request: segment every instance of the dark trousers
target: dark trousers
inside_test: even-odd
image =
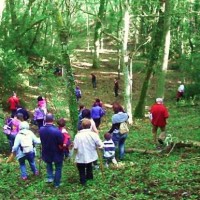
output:
[[[37,122],[38,128],[39,130],[41,126],[42,127],[44,124],[44,119],[38,119],[36,120]]]
[[[79,172],[80,179],[80,183],[83,185],[87,183],[85,182],[90,179],[93,179],[93,175],[92,162],[90,163],[86,163],[88,164],[82,163],[77,163],[77,167]]]
[[[115,97],[119,96],[118,95],[118,88],[114,88]]]
[[[99,127],[101,122],[101,118],[95,118],[97,119],[93,119],[95,123],[97,130]]]

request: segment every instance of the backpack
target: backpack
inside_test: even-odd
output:
[[[3,133],[7,135],[11,134],[12,126],[12,118],[10,118],[6,120],[6,123],[3,127]]]
[[[129,132],[129,130],[127,122],[126,121],[121,123],[120,124],[119,130],[120,134],[124,134]]]
[[[33,151],[33,143],[32,139],[31,134],[26,132],[27,133],[20,132],[21,136],[22,134],[21,139],[21,144],[20,142],[22,152],[24,153],[28,153],[32,151]]]

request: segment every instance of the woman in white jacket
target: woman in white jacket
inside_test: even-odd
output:
[[[38,175],[38,171],[36,167],[35,160],[35,150],[34,146],[35,144],[39,144],[41,143],[39,138],[36,137],[34,133],[30,130],[29,131],[29,126],[28,122],[25,121],[20,123],[20,128],[19,126],[20,131],[19,132],[16,136],[15,140],[14,145],[12,148],[12,152],[16,154],[16,157],[19,162],[21,174],[21,178],[24,180],[28,179],[27,178],[27,173],[25,161],[28,160],[30,167],[34,175]]]

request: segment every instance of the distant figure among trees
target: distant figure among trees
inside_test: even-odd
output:
[[[9,103],[9,108],[11,112],[12,116],[13,118],[16,113],[17,107],[19,104],[19,99],[14,91],[13,94],[7,101],[8,105]]]
[[[177,102],[180,102],[178,101],[184,97],[184,93],[185,87],[183,83],[181,83],[178,88],[176,99],[177,99]]]
[[[118,95],[119,88],[119,84],[117,78],[115,78],[114,81],[114,89],[115,97],[119,96]]]
[[[78,103],[79,101],[82,96],[82,94],[79,86],[76,86],[75,91],[75,93],[76,97]]]
[[[94,88],[98,87],[96,86],[97,80],[96,82],[96,77],[92,72],[91,75],[92,79],[90,80],[92,80],[92,84],[93,88]]]
[[[156,103],[153,104],[150,110],[150,119],[152,124],[152,128],[153,140],[154,144],[157,144],[157,140],[159,143],[163,143],[163,141],[166,137],[165,130],[166,130],[166,126],[167,122],[166,121],[169,116],[168,110],[167,109],[163,104],[163,99],[161,98],[156,98]],[[157,131],[159,127],[161,129],[161,133],[157,139]]]

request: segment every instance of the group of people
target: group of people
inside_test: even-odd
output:
[[[41,157],[46,164],[47,176],[46,182],[51,183],[53,182],[55,187],[59,187],[61,182],[63,159],[72,155],[70,149],[73,149],[75,153],[75,160],[77,168],[79,172],[80,182],[82,185],[86,185],[87,180],[93,179],[93,170],[98,164],[99,151],[103,150],[103,157],[105,161],[105,166],[108,167],[110,163],[112,163],[117,166],[119,161],[124,159],[125,151],[125,143],[128,135],[128,131],[124,133],[120,128],[121,124],[128,121],[129,116],[128,115],[120,104],[116,102],[112,104],[113,111],[114,113],[112,117],[112,125],[108,131],[104,135],[104,141],[100,139],[99,130],[101,119],[105,114],[105,110],[102,102],[97,98],[90,109],[86,109],[82,104],[79,109],[79,121],[77,127],[77,133],[74,138],[74,142],[72,139],[66,128],[66,121],[62,118],[57,121],[57,127],[55,124],[55,119],[53,114],[47,111],[47,100],[40,95],[37,99],[37,107],[34,111],[34,122],[36,122],[38,126],[39,137],[36,136],[30,129],[29,123],[26,121],[29,119],[29,115],[26,109],[22,108],[19,103],[19,99],[14,92],[13,96],[8,99],[8,103],[10,104],[11,115],[12,119],[6,123],[8,124],[12,124],[12,129],[7,136],[9,140],[12,153],[16,154],[20,166],[21,176],[22,180],[27,180],[28,175],[26,169],[25,160],[28,160],[29,164],[34,175],[38,176],[39,172],[35,163],[35,144],[41,144]],[[164,104],[162,98],[156,98],[155,104],[152,105],[150,111],[150,118],[152,125],[153,142],[163,144],[166,134],[166,126],[169,115],[168,111]],[[158,127],[161,129],[161,134],[157,136]],[[118,149],[117,160],[116,157],[116,147]]]
[[[114,88],[113,88],[115,96],[116,98],[119,94],[119,83],[117,78],[114,78]],[[91,78],[92,86],[95,90],[97,87],[97,79],[95,74],[93,73],[91,73]]]
[[[112,127],[104,135],[104,141],[100,140],[99,129],[98,131],[101,122],[101,118],[105,115],[105,110],[103,107],[103,103],[97,98],[90,109],[86,109],[84,106],[80,106],[79,121],[77,129],[77,133],[75,136],[74,141],[71,141],[71,137],[66,128],[66,121],[62,118],[57,121],[57,127],[55,124],[55,119],[53,114],[47,112],[47,100],[40,95],[37,99],[37,106],[33,113],[34,121],[38,126],[39,138],[31,131],[27,118],[24,118],[23,113],[16,114],[17,110],[12,109],[12,112],[18,121],[17,130],[12,140],[11,151],[15,155],[19,162],[22,180],[27,180],[28,176],[25,161],[28,161],[34,175],[38,176],[39,172],[35,163],[35,144],[41,144],[41,157],[46,164],[47,176],[46,182],[50,183],[53,182],[55,187],[59,187],[62,174],[62,168],[64,157],[70,157],[70,148],[73,148],[76,155],[75,160],[79,173],[81,185],[85,185],[88,179],[93,179],[93,170],[98,164],[98,148],[103,152],[103,156],[105,160],[105,166],[108,167],[111,161],[115,165],[117,165],[117,161],[115,157],[116,146],[119,145],[119,159],[123,159],[124,155],[124,149],[125,141],[127,137],[127,133],[120,134],[119,129],[120,123],[128,120],[128,115],[124,111],[121,105],[117,103],[113,103],[113,108],[114,114],[112,118]],[[17,98],[15,93],[14,97],[18,99],[18,106],[19,104],[19,98]],[[13,120],[12,125],[13,127]]]

